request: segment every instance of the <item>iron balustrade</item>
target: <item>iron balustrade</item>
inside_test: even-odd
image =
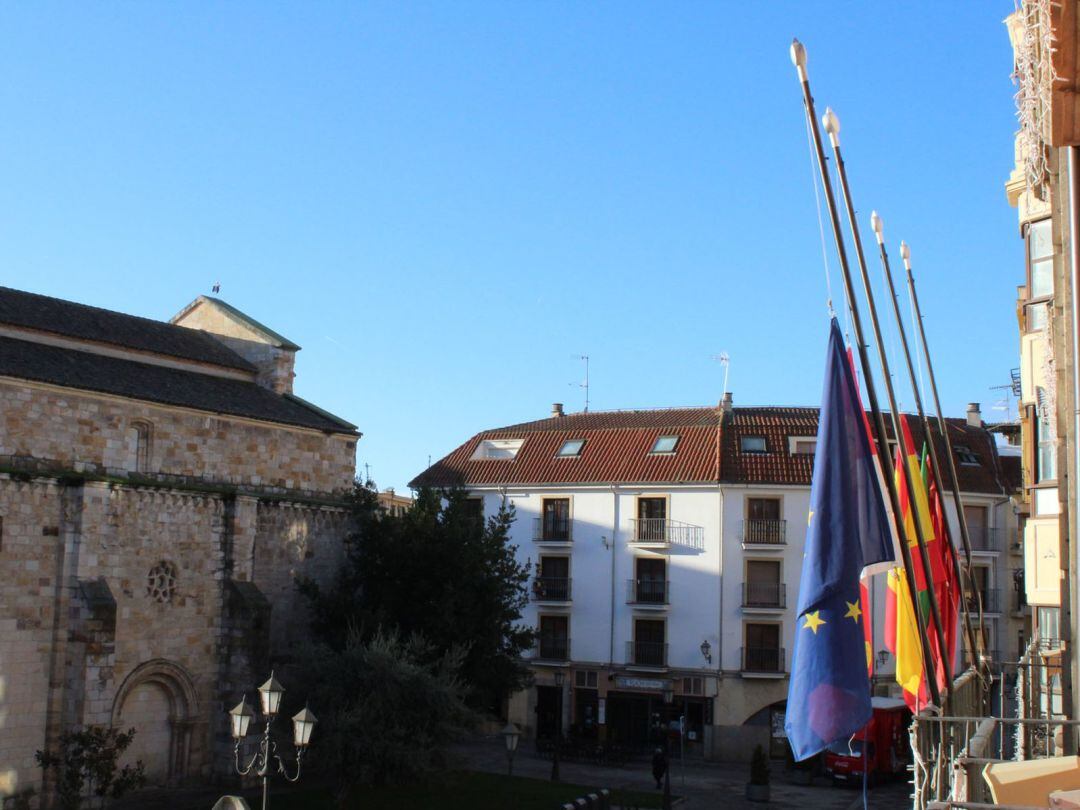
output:
[[[570,640],[569,636],[550,635],[541,633],[536,645],[536,659],[552,661],[568,661],[570,657]]]
[[[692,548],[698,550],[704,550],[704,527],[666,518],[639,518],[630,520],[633,528],[630,542],[641,544],[676,545]]]
[[[547,517],[533,519],[533,542],[572,542],[572,521],[568,518],[556,518]]]
[[[566,577],[537,576],[533,581],[533,595],[534,601],[571,601],[571,579]]]
[[[987,589],[980,592],[983,613],[1001,613],[1000,589]],[[969,611],[973,612],[977,611],[977,601],[974,594],[969,594],[965,597],[967,605]]]
[[[972,549],[979,551],[1002,551],[1002,546],[1000,539],[1000,531],[996,528],[992,528],[968,525],[968,532],[971,543]]]
[[[782,583],[756,582],[744,582],[742,586],[742,607],[772,608],[786,608],[786,585]]]
[[[750,545],[786,545],[786,520],[778,519],[743,519],[742,524],[742,543]]]
[[[659,642],[627,642],[627,663],[637,666],[662,668],[667,666],[667,656],[668,644]]]
[[[656,580],[655,579],[632,579],[627,581],[628,603],[633,604],[664,605],[668,604],[670,593],[670,582],[663,580]]]
[[[783,648],[775,647],[743,647],[742,651],[742,668],[743,672],[766,673],[782,673],[785,660],[785,652]]]

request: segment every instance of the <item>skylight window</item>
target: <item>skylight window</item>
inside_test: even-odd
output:
[[[814,455],[816,452],[816,437],[789,437],[790,454],[794,455]]]
[[[576,457],[580,456],[585,443],[585,439],[569,439],[564,442],[557,453],[557,457]]]
[[[657,438],[650,452],[653,453],[674,453],[679,439],[678,435],[662,435]]]
[[[511,460],[515,458],[525,439],[485,439],[480,442],[470,460]]]
[[[955,450],[957,457],[962,465],[971,465],[976,466],[980,464],[979,457],[968,446],[960,445],[956,445]]]
[[[767,448],[765,437],[759,436],[744,436],[740,438],[740,450],[745,453],[767,453]]]

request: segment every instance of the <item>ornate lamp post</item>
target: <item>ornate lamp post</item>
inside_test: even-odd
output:
[[[508,721],[508,722],[501,732],[504,738],[506,748],[508,763],[508,776],[512,776],[513,759],[519,742],[520,734],[516,726]]]
[[[284,689],[271,672],[270,678],[258,689],[265,724],[264,731],[257,750],[244,767],[240,764],[240,748],[255,713],[247,704],[245,696],[238,705],[229,711],[231,733],[235,741],[234,755],[236,771],[242,776],[253,772],[262,779],[262,810],[267,810],[269,806],[268,793],[268,779],[272,771],[279,773],[289,782],[295,782],[299,779],[302,754],[308,745],[317,719],[311,711],[306,707],[292,717],[294,745],[296,749],[296,769],[293,777],[288,774],[285,763],[276,752],[276,744],[270,738],[271,726],[279,711]]]
[[[560,778],[559,769],[559,753],[561,745],[561,735],[562,715],[563,687],[565,679],[565,673],[561,670],[556,670],[554,674],[555,685],[557,689],[557,703],[556,718],[555,741],[553,756],[553,763],[551,777],[551,781],[558,782]]]
[[[706,639],[702,643],[699,648],[707,664],[711,665],[712,661],[711,648],[710,642]]]
[[[671,764],[670,759],[670,741],[669,730],[667,726],[669,711],[673,702],[674,692],[673,686],[669,683],[663,690],[663,697],[665,705],[665,712],[663,732],[664,734],[664,747],[665,765],[663,803],[663,810],[671,810],[670,773]]]

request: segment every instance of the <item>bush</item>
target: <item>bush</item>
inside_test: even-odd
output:
[[[750,766],[750,784],[763,786],[768,785],[770,780],[769,761],[767,756],[762,746],[758,744],[754,750]]]
[[[41,768],[55,771],[60,809],[65,810],[79,810],[84,796],[88,794],[103,798],[117,798],[145,783],[144,767],[141,761],[118,769],[117,764],[120,757],[133,741],[136,732],[134,728],[124,732],[97,726],[88,726],[81,730],[61,735],[57,750],[36,751],[35,758]]]

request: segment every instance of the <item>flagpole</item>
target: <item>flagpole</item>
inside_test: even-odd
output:
[[[839,140],[839,121],[833,112],[827,109],[823,120],[832,146],[851,230],[865,295],[878,350],[885,388],[891,412],[894,434],[904,462],[900,465],[904,481],[911,499],[916,542],[922,563],[931,615],[939,647],[947,691],[952,685],[952,668],[948,658],[943,625],[936,596],[923,527],[915,499],[915,487],[903,440],[902,415],[898,408],[873,292],[869,276]],[[905,532],[900,530],[901,547],[907,544]],[[880,412],[875,415],[882,422],[881,431],[884,435],[884,420]],[[913,592],[917,585],[915,579],[909,579],[909,585]],[[934,698],[935,705],[942,707],[939,696]],[[884,444],[883,453],[888,456],[888,445]],[[899,520],[903,521],[902,513]]]
[[[814,142],[818,164],[843,277],[855,339],[859,353],[869,405],[874,416],[877,439],[881,451],[878,455],[885,471],[885,484],[899,537],[904,538],[903,518],[888,451],[887,435],[877,400],[872,371],[863,335],[862,324],[854,292],[854,288],[833,193],[807,73],[805,48],[796,38],[791,45],[791,57],[802,87],[804,104]],[[933,672],[927,633],[915,588],[908,588],[921,644],[924,674],[935,704],[940,706],[940,693]],[[910,583],[914,583],[914,565],[906,541],[902,540],[899,544],[904,567]]]
[[[951,440],[943,414],[922,316],[911,268],[910,251],[906,243],[902,243],[901,254],[906,272],[911,300],[919,330],[919,335],[936,410],[939,430],[944,440],[946,451],[947,468],[949,472],[949,482],[959,523],[966,564],[964,568],[970,582],[970,573],[972,546],[959,488],[957,474]],[[979,611],[981,621],[982,607],[980,594]],[[954,553],[954,564],[959,567]],[[977,647],[972,645],[973,654]]]
[[[919,418],[924,430],[932,474],[940,487],[944,479],[929,421],[923,407],[921,392],[900,309],[887,252],[884,244],[883,223],[877,213],[873,212],[871,222],[878,244],[880,258],[892,302],[900,339],[904,354]],[[946,536],[940,540],[946,543],[954,574],[962,595],[968,591],[962,585],[971,585],[969,572],[966,583],[952,541],[952,533],[946,518],[942,523]],[[978,647],[966,599],[961,598],[965,628],[972,665],[977,666]],[[900,250],[907,266],[906,243]],[[948,656],[948,651],[942,650],[943,657]]]

